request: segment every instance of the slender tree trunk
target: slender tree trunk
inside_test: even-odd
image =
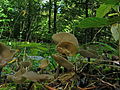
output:
[[[51,3],[52,5],[51,0],[49,0],[49,22],[48,22],[49,34],[51,31],[51,8],[52,7]]]
[[[26,37],[26,41],[28,41],[30,36],[31,28],[31,18],[32,20],[31,16],[32,12],[31,14],[32,8],[31,10],[32,5],[32,1],[30,0],[28,2],[28,15],[27,19],[28,17],[27,21],[28,19],[27,26]]]
[[[86,11],[85,15],[86,13],[86,19],[88,16],[88,4],[89,0],[86,0],[85,5],[86,3],[85,11]]]
[[[57,30],[56,25],[57,13],[57,0],[54,0],[54,26],[53,33],[56,33]]]
[[[85,13],[87,19],[88,16],[88,0],[86,0],[85,5]],[[89,34],[88,29],[86,29],[85,32],[85,38],[86,36],[85,40],[86,44],[88,41],[88,32]]]

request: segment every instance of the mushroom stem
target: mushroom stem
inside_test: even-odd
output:
[[[28,86],[27,90],[30,90],[32,86],[34,83],[32,80]]]
[[[89,63],[90,61],[90,57],[87,57],[88,61]]]
[[[60,67],[62,66],[58,65],[57,68],[56,72],[56,76],[54,77],[58,77],[58,76],[60,72],[58,71],[60,71]]]
[[[2,77],[1,76],[3,67],[0,67],[0,84],[2,80],[1,81]]]
[[[87,68],[89,71],[90,67],[90,57],[87,57],[88,61]]]
[[[64,54],[62,54],[63,57],[67,60],[68,60],[67,56]],[[64,70],[64,72],[67,72],[68,71],[65,67]]]
[[[19,84],[16,85],[16,90],[20,90],[21,85]]]
[[[58,65],[56,72],[56,76],[57,78],[60,72],[60,67],[62,66]],[[63,57],[67,60],[68,60],[67,56],[64,54],[62,54],[62,58]],[[67,72],[67,70],[68,69],[64,68],[64,72]]]

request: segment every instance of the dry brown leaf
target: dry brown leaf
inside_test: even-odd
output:
[[[41,63],[40,68],[42,69],[46,68],[49,64],[50,62],[47,60],[41,60],[40,63]]]
[[[69,70],[73,70],[74,69],[74,65],[70,62],[61,56],[59,55],[53,54],[55,55],[52,55],[56,62],[60,65],[64,67]]]

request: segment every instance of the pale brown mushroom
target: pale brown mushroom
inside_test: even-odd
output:
[[[75,55],[78,51],[78,49],[73,43],[69,42],[62,42],[58,44],[56,48],[56,49],[59,53],[64,54],[67,56],[71,56]]]
[[[23,83],[26,79],[26,78],[22,76],[26,71],[26,69],[25,68],[21,68],[20,70],[13,75],[11,75],[7,76],[7,79],[11,81],[11,80],[15,82],[16,83]]]
[[[33,81],[34,82],[41,81],[50,80],[54,78],[52,75],[46,74],[37,74],[36,72],[30,71],[25,73],[22,75],[22,76],[29,80]]]
[[[78,41],[76,37],[72,34],[65,32],[60,32],[58,33],[53,35],[52,38],[54,42],[58,44],[58,43],[63,42],[71,42],[75,44],[77,46],[78,45]]]
[[[89,63],[90,62],[90,58],[98,58],[99,57],[97,53],[95,51],[91,50],[87,50],[81,49],[83,50],[79,50],[80,55],[86,58],[88,58]]]
[[[16,50],[10,49],[11,48],[1,43],[0,44],[0,66],[2,67],[6,65],[13,57],[16,52]]]
[[[66,59],[63,57],[59,55],[55,54],[53,55],[52,55],[54,59],[59,65],[64,67],[68,70],[73,70],[74,69],[74,65]]]
[[[49,64],[50,62],[49,61],[44,59],[45,60],[40,60],[41,65],[40,66],[41,70],[42,69],[46,68]]]
[[[21,63],[21,67],[26,68],[26,67],[30,67],[32,64],[32,63],[28,61],[24,61],[22,62]]]

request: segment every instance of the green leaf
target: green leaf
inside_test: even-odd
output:
[[[38,0],[33,0],[36,2],[38,2]]]
[[[110,4],[114,5],[120,2],[120,0],[99,0],[102,2],[106,4]]]
[[[109,21],[110,24],[120,23],[120,16],[115,16],[117,17],[110,18]]]
[[[119,29],[119,24],[114,24],[111,26],[111,30],[113,38],[117,41],[118,39],[119,41],[119,31],[120,27]]]
[[[112,52],[114,55],[118,55],[118,50],[114,48],[108,44],[100,42],[96,42],[94,43],[100,46],[101,44],[103,46],[103,50],[112,51]],[[101,46],[100,48],[102,48]]]
[[[109,25],[108,19],[104,18],[92,17],[88,17],[90,18],[87,18],[81,21],[78,25],[80,28],[88,28],[97,27],[101,27]]]
[[[112,6],[113,5],[107,4],[101,4],[99,8],[98,8],[96,13],[96,17],[103,17],[111,10]]]

